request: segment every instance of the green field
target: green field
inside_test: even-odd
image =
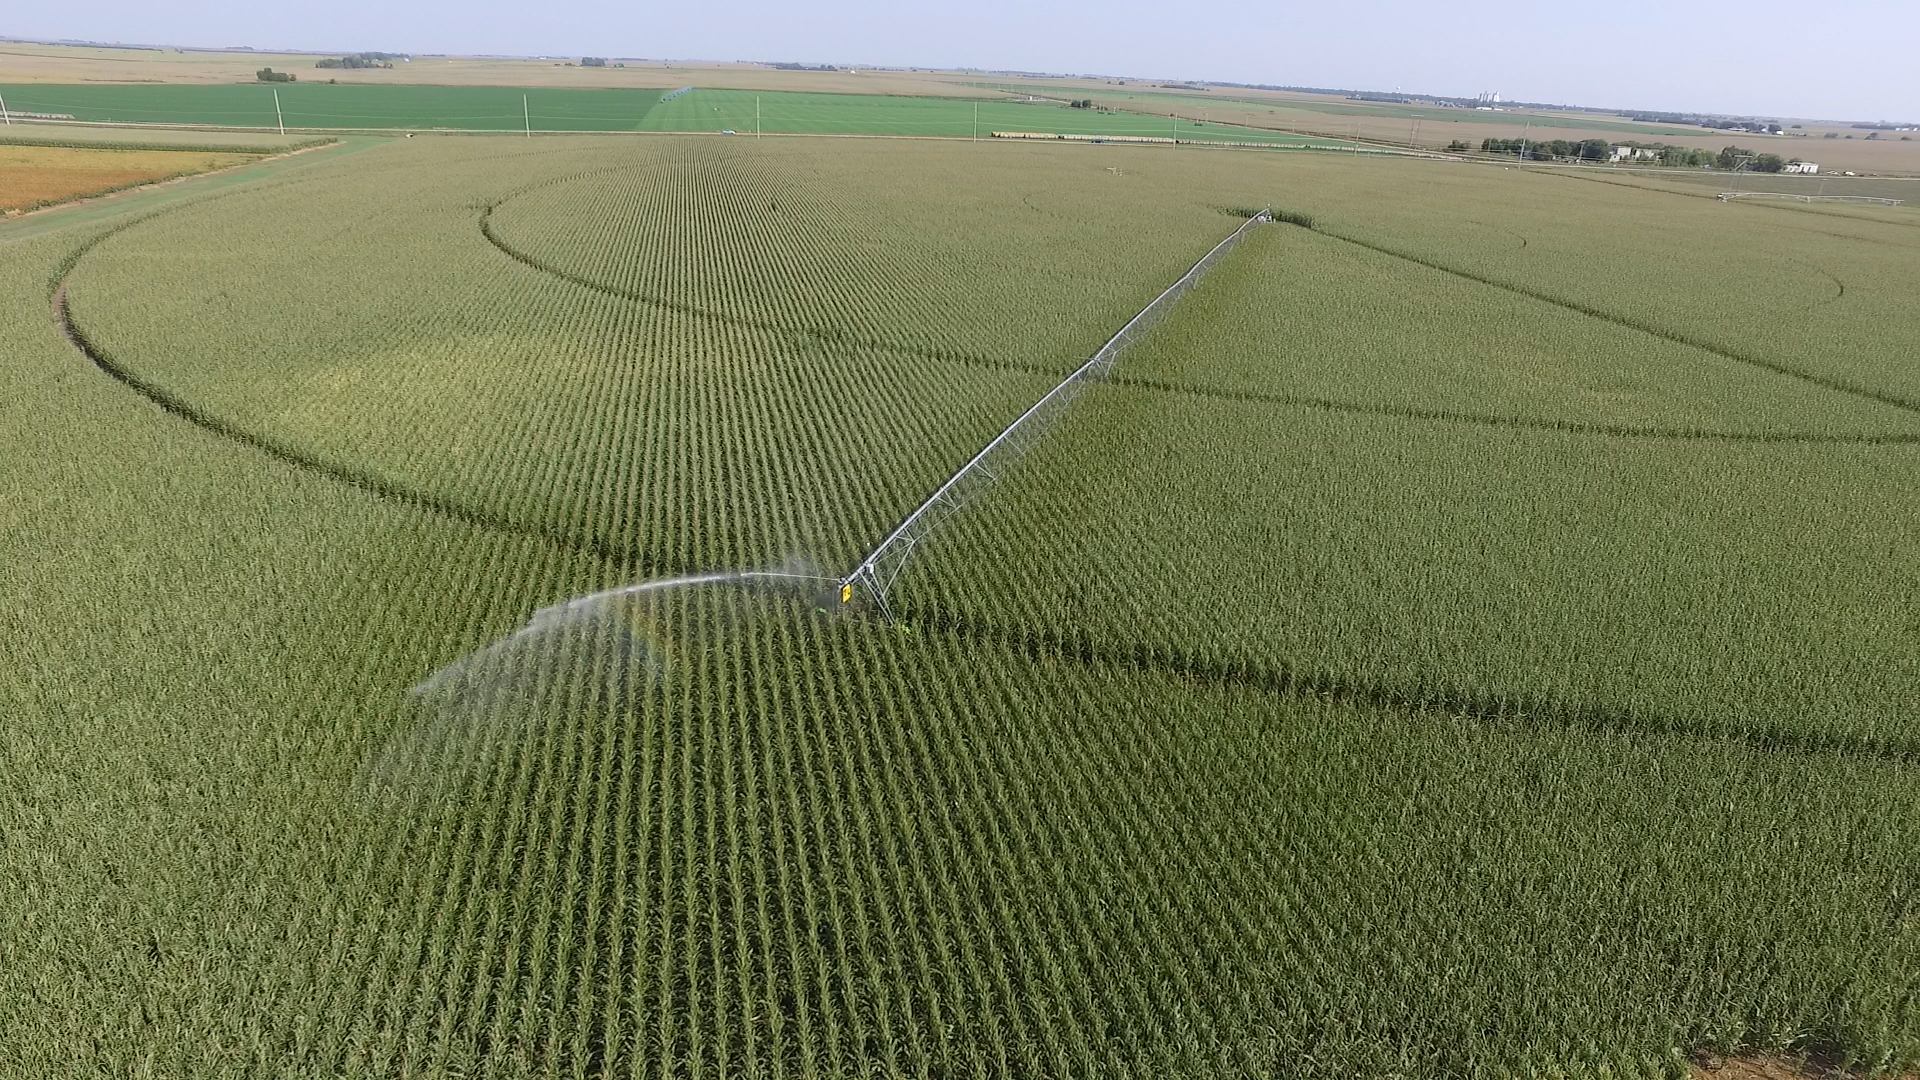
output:
[[[523,95],[541,104],[541,127],[562,130],[635,130],[665,91],[646,89],[593,90],[327,84],[303,82],[283,85],[91,85],[23,84],[0,88],[12,110],[23,113],[65,114],[80,122],[179,124],[275,129],[283,118],[288,128],[519,130],[524,126]],[[280,115],[275,112],[275,92],[280,100]]]
[[[1199,116],[1204,110],[1219,109],[1226,115],[1263,111],[1277,115],[1302,112],[1346,119],[1364,118],[1423,119],[1441,122],[1454,121],[1517,127],[1551,127],[1555,129],[1619,133],[1627,131],[1646,136],[1698,136],[1712,131],[1687,126],[1632,122],[1619,115],[1596,114],[1589,116],[1563,112],[1464,109],[1444,106],[1336,99],[1323,96],[1247,96],[1224,86],[1209,90],[1175,91],[1132,88],[1124,90],[1097,89],[1091,95],[1103,104],[1122,109],[1136,108],[1151,112],[1174,110],[1185,116]],[[969,86],[1012,93],[1072,94],[1080,92],[1025,83],[969,82]]]
[[[1525,128],[1547,126],[1551,128],[1616,133],[1626,130],[1644,136],[1696,136],[1714,134],[1711,130],[1681,125],[1633,122],[1619,115],[1597,114],[1587,116],[1576,113],[1535,110],[1519,111],[1466,109],[1428,105],[1332,100],[1323,97],[1280,99],[1236,96],[1230,91],[1206,94],[1208,100],[1248,106],[1301,110],[1337,117],[1387,116],[1402,119],[1422,118],[1439,121],[1451,120]],[[1128,92],[1124,97],[1165,102],[1193,102],[1191,95]]]
[[[997,142],[584,137],[375,140],[351,141],[216,179],[0,225],[0,716],[0,1076],[1680,1077],[1700,1054],[1812,1053],[1868,1074],[1920,1069],[1920,547],[1920,377],[1911,366],[1920,238],[1909,223],[1748,206],[1530,171],[1426,161]],[[1270,204],[1298,223],[1262,224],[913,557],[885,617],[830,590],[902,517],[1249,214]],[[821,577],[794,587],[666,587],[557,611],[570,598],[655,577],[744,570]],[[695,92],[650,109],[649,124],[734,125],[753,96]],[[899,123],[891,98],[793,123]]]
[[[14,111],[69,116],[79,122],[176,124],[299,129],[389,129],[564,132],[793,133],[986,138],[996,129],[1102,136],[1139,136],[1254,143],[1302,142],[1301,137],[1225,124],[1202,124],[1131,113],[1071,109],[1062,104],[945,98],[696,89],[667,99],[672,89],[593,89],[326,84],[304,82],[281,85],[9,85],[0,91]]]

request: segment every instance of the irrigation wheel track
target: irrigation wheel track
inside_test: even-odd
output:
[[[72,322],[64,276],[58,283],[52,299],[53,314],[66,339],[101,371],[168,413],[181,418],[210,433],[238,443],[298,469],[321,475],[376,496],[496,532],[540,539],[612,562],[626,569],[642,570],[639,554],[622,547],[572,536],[544,526],[505,519],[425,491],[418,491],[371,472],[347,467],[309,454],[299,448],[229,422],[129,370],[98,347]],[[663,567],[645,567],[645,572],[659,572]]]
[[[1616,438],[1725,442],[1770,445],[1857,446],[1920,445],[1920,431],[1871,434],[1772,432],[1743,432],[1648,425],[1611,424],[1388,405],[1376,405],[1309,396],[1205,387],[1147,377],[1118,375],[1108,380],[1111,386],[1171,394],[1353,415],[1389,417],[1442,423]]]
[[[1461,717],[1482,723],[1508,723],[1527,728],[1549,728],[1638,737],[1663,737],[1738,744],[1762,753],[1835,756],[1906,763],[1920,761],[1920,737],[1845,736],[1765,727],[1749,730],[1730,729],[1700,717],[1660,712],[1624,712],[1600,705],[1554,703],[1495,689],[1470,694],[1418,684],[1396,685],[1333,677],[1289,666],[1285,661],[1268,662],[1242,656],[1224,659],[1194,655],[1176,645],[1138,641],[1126,643],[1101,642],[1086,634],[1009,627],[934,605],[906,608],[902,615],[917,626],[965,640],[1006,649],[1033,662],[1069,662],[1085,667],[1150,672],[1213,685],[1239,687],[1267,695],[1301,697],[1389,710],[1400,714]]]
[[[492,214],[500,207],[538,188],[576,180],[614,170],[596,170],[544,182],[512,193],[484,206],[477,224],[483,239],[503,254],[526,267],[579,288],[676,313],[764,332],[809,344],[846,345],[933,361],[1036,374],[1050,374],[1035,367],[954,350],[931,349],[843,331],[836,328],[809,328],[715,310],[610,284],[559,268],[511,245],[492,227]]]
[[[1725,359],[1833,392],[1892,407],[1913,414],[1920,415],[1920,400],[1857,384],[1756,356],[1711,341],[1683,334],[1550,293],[1521,286],[1315,225],[1299,226],[1323,236],[1479,284],[1509,292]],[[1842,288],[1837,278],[1826,275]]]
[[[1108,385],[1164,393],[1351,414],[1601,437],[1751,443],[1765,445],[1864,446],[1920,444],[1920,432],[1873,434],[1749,432],[1648,425],[1598,423],[1367,404],[1336,399],[1211,388],[1165,380],[1115,374],[1107,379]],[[560,269],[508,244],[490,224],[494,210],[534,190],[619,170],[602,169],[553,178],[512,192],[484,206],[477,225],[482,236],[498,251],[528,268],[579,288],[677,313],[821,344],[849,344],[877,351],[992,370],[1058,376],[1057,371],[950,350],[927,349],[849,333],[820,331],[716,311],[619,287]],[[1920,415],[1920,403],[1733,352],[1712,343],[1685,338],[1601,311],[1313,226],[1302,226],[1319,234],[1483,285],[1508,291],[1735,362],[1808,383],[1825,390],[1863,398]],[[1822,302],[1826,304],[1844,295],[1845,285],[1828,272],[1811,268],[1834,282],[1839,294]]]
[[[51,315],[67,342],[104,374],[165,411],[209,433],[234,442],[300,470],[322,476],[381,498],[491,531],[540,540],[605,561],[625,573],[686,573],[696,568],[663,565],[630,548],[582,538],[542,524],[517,521],[471,507],[431,492],[414,489],[378,474],[331,461],[218,416],[123,365],[89,337],[74,320],[67,294],[69,279],[85,256],[110,238],[179,207],[174,206],[133,218],[100,232],[77,248],[58,268],[50,298]]]
[[[1066,661],[1092,668],[1125,668],[1238,687],[1269,695],[1309,696],[1376,707],[1410,715],[1452,715],[1487,723],[1512,723],[1645,737],[1679,737],[1737,743],[1759,752],[1841,756],[1906,763],[1920,758],[1920,739],[1851,738],[1784,731],[1731,732],[1698,718],[1653,713],[1629,715],[1590,705],[1568,708],[1491,691],[1471,696],[1416,686],[1395,687],[1326,677],[1247,659],[1224,661],[1196,658],[1179,649],[1140,641],[1127,645],[1102,644],[1087,636],[1008,628],[935,607],[904,611],[909,618],[957,638],[1008,649],[1032,661]],[[324,459],[221,418],[128,369],[90,339],[73,320],[67,293],[68,279],[85,256],[109,238],[176,208],[172,205],[109,227],[80,246],[58,267],[49,300],[52,316],[69,344],[105,375],[176,418],[300,470],[322,476],[376,497],[483,529],[540,540],[602,559],[628,574],[694,574],[703,568],[662,564],[634,551],[573,536],[545,526],[514,521]],[[1167,392],[1229,397],[1293,406],[1412,416],[1417,419],[1585,432],[1602,435],[1826,444],[1920,442],[1920,434],[1880,436],[1754,435],[1569,426],[1554,422],[1425,411],[1401,412],[1336,402],[1235,394],[1120,377],[1113,384]],[[1431,267],[1495,287],[1533,294],[1442,266]],[[1547,297],[1536,298],[1610,321],[1620,321]],[[1376,248],[1384,254],[1432,265],[1398,252]],[[1889,403],[1916,413],[1920,408],[1897,400]]]

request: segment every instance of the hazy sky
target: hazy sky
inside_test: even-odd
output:
[[[1569,0],[1551,4],[1515,0],[1337,0],[1263,4],[1234,0],[1155,5],[1125,0],[1037,3],[978,0],[948,6],[854,0],[838,3],[569,0],[329,0],[325,3],[262,3],[257,0],[71,0],[56,4],[19,4],[0,19],[0,34],[21,37],[293,49],[573,55],[995,68],[1203,79],[1465,95],[1495,90],[1507,98],[1592,105],[1865,120],[1920,120],[1920,0],[1745,0]]]

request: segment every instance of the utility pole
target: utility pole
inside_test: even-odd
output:
[[[760,98],[757,94],[755,98],[756,114],[756,138],[759,138],[762,134]]]
[[[974,111],[972,141],[977,143],[978,139],[979,115],[979,102],[976,100]]]
[[[523,93],[523,119],[525,124],[526,136],[529,140],[531,135],[530,120],[530,107],[528,103],[527,95]]]
[[[10,113],[7,112],[3,96],[0,96],[0,118],[4,118],[5,124],[10,127],[11,124]]]
[[[1522,164],[1527,160],[1527,154],[1528,136],[1530,136],[1530,118],[1523,130],[1523,136],[1519,159]]]
[[[278,95],[277,88],[273,88],[273,93],[276,110],[276,118],[280,135],[284,137],[285,133],[284,120]]]

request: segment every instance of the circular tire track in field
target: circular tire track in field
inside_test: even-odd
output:
[[[914,346],[831,327],[810,328],[723,312],[618,286],[563,269],[512,245],[493,227],[492,216],[499,207],[541,188],[567,183],[610,172],[624,171],[624,167],[591,171],[557,178],[518,190],[482,207],[477,226],[484,239],[501,253],[528,268],[575,286],[627,301],[649,305],[678,314],[725,323],[781,336],[807,344],[845,345],[934,361],[1000,370],[1035,372],[1033,367],[960,351]]]
[[[1345,413],[1605,437],[1817,445],[1920,445],[1920,432],[1879,434],[1753,433],[1645,425],[1608,424],[1550,420],[1410,407],[1376,406],[1320,398],[1213,389],[1117,374],[1108,383],[1136,389]],[[847,344],[930,360],[991,369],[1049,374],[1039,368],[956,352],[920,348],[846,334],[835,335],[717,311],[621,288],[561,269],[511,245],[492,227],[491,216],[497,208],[533,191],[624,169],[620,166],[553,178],[515,191],[483,207],[477,224],[483,237],[500,252],[531,269],[585,289],[683,314],[768,332],[811,343]],[[1772,373],[1809,381],[1831,391],[1867,396],[1906,411],[1920,413],[1920,406],[1834,383],[1791,369],[1734,355],[1711,346],[1674,337],[1594,311],[1481,278],[1310,226],[1312,231],[1488,285],[1512,291],[1738,362],[1760,367]],[[1832,303],[1845,293],[1845,284],[1829,273],[1810,267],[1833,282],[1838,294],[1818,303]],[[1529,238],[1511,230],[1501,229],[1527,248]]]
[[[1858,384],[1744,353],[1723,345],[1613,313],[1604,309],[1500,280],[1366,240],[1315,226],[1307,226],[1314,232],[1374,252],[1558,307],[1780,376],[1801,381],[1824,390],[1896,408],[1920,416],[1920,400]],[[1844,285],[1830,275],[1826,275],[1843,289]]]
[[[1511,229],[1474,219],[1466,219],[1468,223],[1499,232],[1505,233],[1511,237],[1518,240],[1519,246],[1524,251],[1529,245],[1529,240],[1527,236]]]
[[[1847,289],[1845,282],[1837,276],[1810,262],[1801,261],[1801,265],[1807,269],[1824,277],[1834,285],[1835,291],[1834,295],[1825,298],[1816,302],[1812,307],[1822,307],[1840,300],[1845,297]]]
[[[1432,422],[1625,439],[1646,439],[1783,445],[1848,446],[1920,445],[1920,431],[1870,434],[1779,432],[1746,432],[1661,425],[1618,424],[1541,418],[1410,406],[1379,405],[1310,396],[1205,387],[1171,380],[1115,374],[1106,381],[1117,387],[1274,406]],[[1515,293],[1768,372],[1809,383],[1827,391],[1858,397],[1920,415],[1920,403],[1843,383],[1762,360],[1741,356],[1713,345],[1676,336],[1601,312],[1329,231],[1314,225],[1299,225],[1322,235],[1481,284]],[[1837,276],[1810,264],[1801,264],[1831,281],[1836,293],[1816,302],[1815,307],[1835,302],[1845,295],[1846,285]],[[1528,242],[1524,235],[1501,229],[1518,239],[1524,248]]]
[[[1611,424],[1473,413],[1451,410],[1357,403],[1335,399],[1202,387],[1149,378],[1118,375],[1108,380],[1115,387],[1291,408],[1457,424],[1618,438],[1801,445],[1867,446],[1886,445],[1920,445],[1920,432],[1871,434],[1771,432],[1744,432],[1648,425]]]
[[[1084,631],[1065,632],[1013,627],[975,618],[935,603],[903,610],[910,623],[961,639],[1001,647],[1032,661],[1059,662],[1166,674],[1197,682],[1239,687],[1274,696],[1299,696],[1382,709],[1405,715],[1464,718],[1482,723],[1659,738],[1681,738],[1737,744],[1762,753],[1837,756],[1902,763],[1920,762],[1920,738],[1840,735],[1769,726],[1750,730],[1729,728],[1695,715],[1617,711],[1604,706],[1543,700],[1493,688],[1466,692],[1413,683],[1395,684],[1330,676],[1290,666],[1285,660],[1194,654],[1175,642],[1101,642]]]
[[[416,489],[375,473],[324,459],[297,446],[227,420],[126,367],[90,337],[74,319],[67,293],[69,279],[84,257],[107,240],[170,211],[212,200],[201,200],[168,208],[118,224],[85,242],[59,266],[50,300],[52,315],[66,340],[100,371],[168,413],[221,438],[235,442],[298,469],[323,476],[375,496],[490,531],[536,539],[591,556],[632,573],[656,574],[689,572],[698,568],[666,565],[630,548],[576,536],[549,526],[506,518],[427,491]]]
[[[1470,696],[1436,697],[1431,688],[1386,686],[1301,673],[1281,663],[1198,658],[1180,649],[1143,642],[1115,645],[1094,642],[1090,637],[1004,627],[936,607],[908,613],[935,630],[1007,648],[1027,657],[1163,671],[1273,694],[1307,694],[1370,705],[1411,715],[1443,713],[1480,720],[1653,736],[1676,736],[1737,742],[1765,752],[1824,753],[1902,761],[1920,759],[1920,743],[1783,732],[1744,733],[1722,729],[1696,717],[1618,716],[1593,706],[1568,707],[1537,703],[1492,691]],[[631,551],[569,535],[547,527],[509,520],[362,470],[340,465],[228,421],[126,368],[92,340],[73,317],[67,294],[68,279],[84,257],[106,240],[158,216],[208,199],[179,204],[115,225],[82,244],[58,267],[50,298],[51,315],[70,344],[100,371],[155,405],[205,431],[292,466],[397,503],[491,531],[534,538],[606,560],[633,574],[687,573],[699,568],[664,565]],[[1216,391],[1123,378],[1117,384],[1145,390],[1224,397],[1282,405],[1403,416],[1418,419],[1618,436],[1762,442],[1863,443],[1920,443],[1920,434],[1877,436],[1762,435],[1626,428],[1362,406],[1336,402]]]

